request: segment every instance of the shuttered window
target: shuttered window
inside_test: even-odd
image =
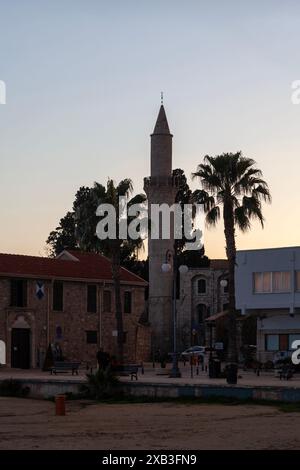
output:
[[[11,306],[16,307],[26,307],[27,305],[27,281],[22,279],[12,279],[11,282]]]
[[[87,312],[92,313],[96,313],[97,311],[97,286],[95,285],[88,285],[87,288]]]
[[[54,281],[53,286],[53,310],[56,311],[63,311],[63,282],[61,281]]]

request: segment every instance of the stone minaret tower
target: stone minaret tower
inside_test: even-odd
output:
[[[159,349],[162,353],[168,353],[173,351],[172,308],[173,272],[173,264],[172,255],[174,248],[174,239],[172,231],[172,220],[171,222],[170,239],[152,239],[149,235],[148,242],[149,266],[149,319],[152,329],[152,343],[153,353]],[[174,203],[176,194],[176,188],[172,176],[172,135],[169,129],[164,107],[161,105],[156,123],[151,139],[151,176],[144,179],[144,188],[148,198],[149,210],[149,216],[151,221],[151,204],[167,204],[170,206]],[[168,260],[172,267],[171,271],[167,273],[162,272],[162,264],[166,262],[166,255],[172,253]]]

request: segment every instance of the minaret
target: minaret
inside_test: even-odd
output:
[[[174,235],[172,232],[172,220],[171,223],[170,239],[151,239],[150,234],[148,240],[149,268],[149,320],[151,324],[152,332],[152,351],[155,352],[159,349],[163,353],[168,353],[173,351],[172,308],[173,272],[172,254],[174,249]],[[151,222],[151,204],[168,204],[170,207],[175,201],[176,189],[172,175],[172,135],[170,132],[164,107],[162,103],[158,116],[153,133],[151,136],[151,176],[144,179],[144,189],[148,197],[149,215]],[[172,267],[169,273],[162,272],[162,264],[166,262],[166,254],[171,254],[168,260]]]

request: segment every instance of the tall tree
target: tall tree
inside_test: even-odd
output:
[[[49,248],[49,254],[52,258],[58,254],[66,248],[72,249],[76,249],[78,246],[75,235],[75,221],[74,212],[68,212],[64,217],[60,219],[59,225],[57,226],[55,230],[51,231],[46,242]]]
[[[229,266],[229,272],[228,289],[229,293],[228,342],[228,366],[227,383],[237,383],[237,362],[238,356],[236,336],[236,310],[235,293],[236,235],[235,230],[237,226],[243,233],[251,228],[251,219],[258,219],[263,228],[264,222],[262,211],[262,201],[271,202],[271,195],[267,184],[262,178],[262,172],[253,165],[257,164],[253,159],[243,157],[241,152],[235,153],[225,153],[215,157],[205,156],[203,163],[199,164],[196,172],[192,174],[192,178],[199,178],[202,188],[193,193],[194,201],[203,205],[206,216],[206,224],[215,226],[221,216],[220,206],[223,211],[223,220],[226,245],[226,250]]]
[[[65,249],[78,249],[84,251],[100,253],[104,253],[103,243],[96,237],[95,228],[99,219],[96,215],[96,210],[101,200],[105,200],[106,194],[106,190],[105,186],[95,182],[92,187],[81,186],[76,193],[72,208],[60,221],[55,230],[51,231],[46,242],[48,252],[51,257],[56,256]],[[121,248],[121,264],[127,267],[134,267],[137,262],[137,245],[123,241]],[[139,194],[133,199],[133,203],[142,200]],[[91,230],[86,230],[87,225]],[[146,198],[142,195],[143,200]]]
[[[112,277],[114,285],[115,311],[117,327],[118,360],[123,363],[123,339],[124,335],[123,324],[123,317],[121,297],[121,279],[120,275],[121,261],[121,253],[126,253],[128,257],[138,248],[142,246],[142,239],[133,240],[128,237],[124,239],[119,238],[119,197],[126,197],[128,208],[134,204],[143,204],[147,198],[142,194],[137,195],[130,200],[129,197],[133,190],[132,181],[129,179],[124,179],[117,185],[109,178],[106,188],[94,182],[94,186],[87,191],[82,189],[74,207],[75,211],[76,233],[80,246],[87,251],[94,251],[99,252],[107,256],[111,259],[112,271]],[[96,235],[96,227],[100,217],[96,215],[96,209],[101,204],[109,204],[114,207],[116,215],[116,238],[99,239]],[[132,217],[128,217],[127,223],[131,223]]]

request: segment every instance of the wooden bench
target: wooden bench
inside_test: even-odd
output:
[[[144,374],[144,369],[143,364],[124,364],[124,365],[113,368],[114,371],[119,375],[130,375],[132,381],[134,377],[137,381],[138,379],[138,369],[141,368],[141,373]]]
[[[293,369],[289,367],[283,367],[279,372],[279,377],[281,381],[283,379],[288,380],[293,377]]]
[[[80,363],[81,362],[65,362],[59,361],[61,362],[54,362],[54,366],[52,367],[51,368],[51,375],[54,374],[56,375],[58,371],[59,372],[63,372],[72,371],[72,375],[74,375],[74,374],[78,375],[78,370]]]

